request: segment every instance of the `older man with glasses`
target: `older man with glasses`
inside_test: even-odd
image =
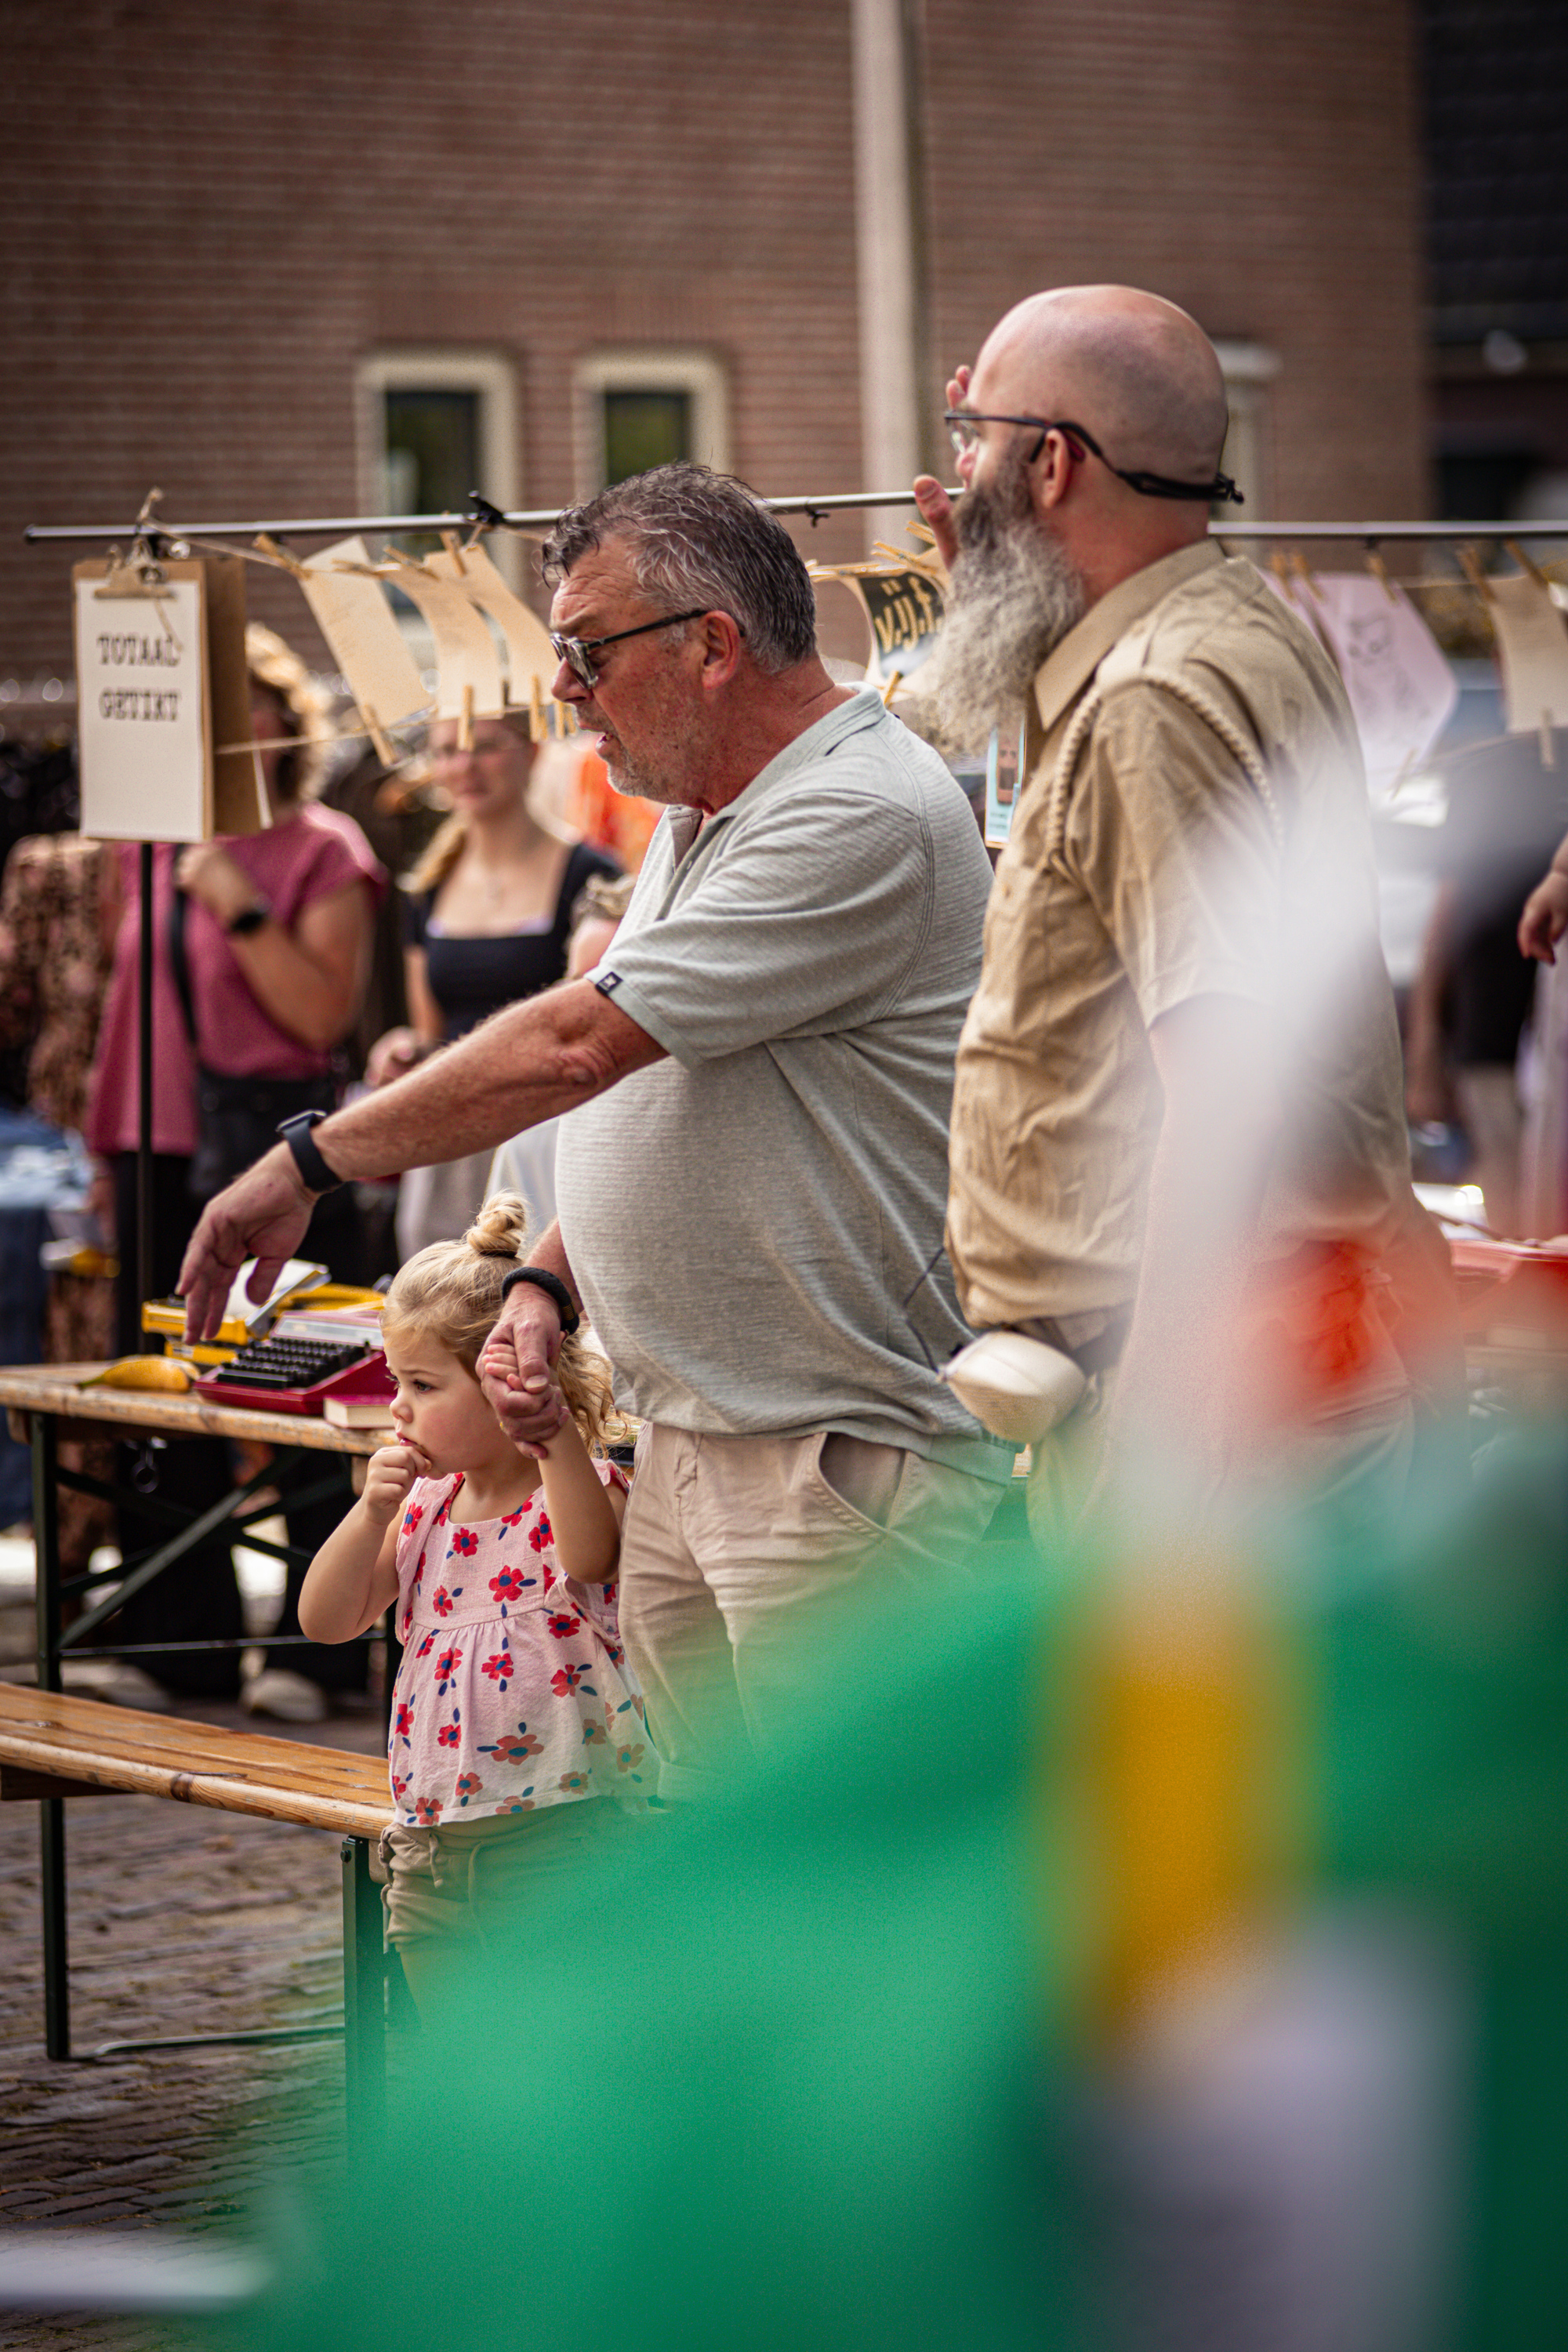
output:
[[[1429,1294],[1429,1244],[1411,1193],[1396,1020],[1380,949],[1364,780],[1355,731],[1339,677],[1318,642],[1249,563],[1226,558],[1206,532],[1211,508],[1238,495],[1219,468],[1228,418],[1215,352],[1187,314],[1146,292],[1101,287],[1062,289],[1018,304],[949,387],[949,418],[965,494],[957,508],[929,477],[916,493],[952,574],[934,700],[955,741],[982,741],[994,720],[1026,729],[1026,770],[987,922],[984,976],[959,1049],[948,1241],[966,1314],[1006,1342],[977,1348],[961,1386],[996,1423],[1035,1420],[1030,1519],[1052,1541],[1093,1501],[1152,1511],[1186,1529],[1222,1495],[1228,1511],[1268,1487],[1398,1495],[1412,1437],[1406,1369],[1392,1340],[1390,1267]]]
[[[554,1433],[546,1368],[583,1307],[616,1367],[622,1400],[646,1422],[621,1554],[621,1621],[674,1795],[695,1792],[727,1736],[785,1724],[824,1603],[850,1585],[911,1589],[955,1571],[984,1529],[1014,1458],[976,1427],[935,1370],[965,1338],[942,1255],[948,1117],[957,1035],[976,981],[990,870],[967,803],[937,756],[885,710],[876,691],[837,687],[816,655],[813,588],[790,536],[739,483],[680,464],[620,484],[563,518],[544,552],[560,669],[552,688],[593,736],[616,786],[666,806],[616,940],[595,972],[508,1010],[406,1078],[313,1126],[290,1121],[282,1144],[207,1210],[182,1274],[192,1332],[215,1328],[234,1272],[248,1254],[275,1264],[296,1244],[314,1200],[328,1186],[467,1153],[567,1109],[556,1173],[562,1214],[516,1274],[479,1370],[505,1425],[534,1445]]]

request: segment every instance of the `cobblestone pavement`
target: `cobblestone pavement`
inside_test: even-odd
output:
[[[43,2052],[37,1806],[19,1801],[0,1805],[0,2229],[73,2224],[241,2228],[249,2184],[259,2168],[331,2155],[341,2122],[339,2042],[181,2052],[83,2063],[52,2064]],[[328,2021],[341,2007],[341,1874],[337,1836],[148,1798],[115,1795],[69,1801],[67,1822],[73,2048],[89,2052],[105,2041]],[[66,2315],[26,2320],[0,2312],[0,2352],[83,2347],[83,2352],[163,2352],[186,2340],[170,2323]],[[362,1717],[300,1729],[298,1738],[373,1753],[380,1749],[380,1725]],[[180,1710],[201,1719],[261,1727],[234,1708],[204,1701]]]

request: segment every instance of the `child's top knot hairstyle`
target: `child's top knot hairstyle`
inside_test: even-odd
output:
[[[384,1335],[429,1338],[474,1372],[483,1345],[500,1313],[503,1277],[519,1263],[527,1237],[527,1206],[518,1193],[502,1192],[487,1201],[460,1241],[438,1243],[417,1253],[405,1263],[391,1285],[382,1319]],[[605,1362],[574,1334],[563,1338],[556,1370],[563,1394],[586,1444],[603,1444],[616,1412]]]

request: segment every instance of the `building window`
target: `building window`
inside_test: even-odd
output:
[[[579,363],[575,373],[576,477],[578,497],[589,497],[608,484],[680,458],[694,458],[722,471],[730,466],[727,384],[721,363],[702,352],[651,350],[599,353]]]
[[[465,511],[473,489],[504,510],[520,505],[519,438],[515,379],[511,362],[493,352],[436,348],[373,353],[360,362],[356,376],[359,496],[363,512],[391,514]],[[510,578],[517,568],[519,542],[500,532],[489,542],[494,559]]]
[[[1251,341],[1218,340],[1215,346],[1222,366],[1230,414],[1230,423],[1221,463],[1243,495],[1245,504],[1238,509],[1228,504],[1217,509],[1217,519],[1252,521],[1268,517],[1270,503],[1268,420],[1268,388],[1280,371],[1279,355],[1264,345]]]

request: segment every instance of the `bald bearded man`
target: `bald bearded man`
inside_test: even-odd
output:
[[[1380,1307],[1381,1270],[1413,1215],[1397,1033],[1379,945],[1365,788],[1355,730],[1338,675],[1321,647],[1249,563],[1226,559],[1206,533],[1210,505],[1237,495],[1219,469],[1228,416],[1219,361],[1194,321],[1173,304],[1127,288],[1089,287],[1038,294],[1009,312],[948,391],[964,496],[956,509],[929,477],[915,490],[952,575],[935,698],[946,735],[960,744],[1026,722],[1026,772],[988,912],[983,979],[960,1044],[952,1137],[949,1247],[971,1323],[1021,1331],[1071,1357],[1089,1380],[1078,1407],[1036,1447],[1029,1516],[1042,1536],[1070,1524],[1091,1496],[1191,1514],[1261,1479],[1396,1493],[1408,1462],[1411,1413],[1405,1373]]]

